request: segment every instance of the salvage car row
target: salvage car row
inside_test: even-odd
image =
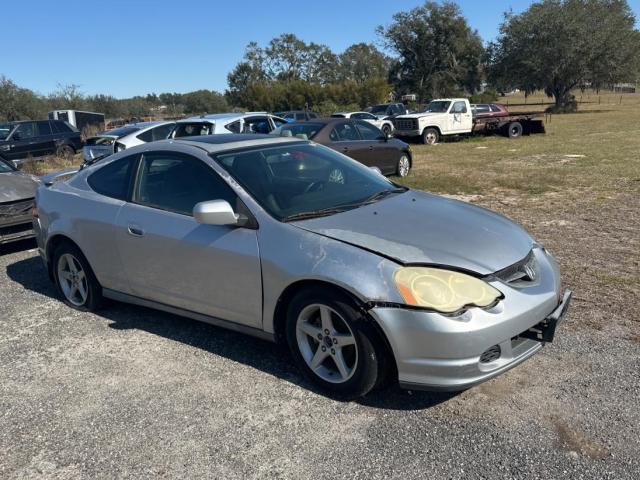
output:
[[[141,144],[159,140],[227,133],[248,133],[293,136],[325,145],[343,153],[371,167],[376,167],[386,175],[407,176],[411,167],[411,151],[407,143],[390,137],[391,125],[390,120],[379,120],[374,116],[365,112],[345,113],[336,114],[330,118],[310,117],[306,119],[289,122],[284,118],[262,112],[248,112],[246,113],[233,113],[211,114],[176,121],[139,123],[124,126],[88,139],[83,149],[84,162],[91,162],[110,154]]]

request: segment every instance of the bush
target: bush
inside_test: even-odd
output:
[[[325,100],[314,106],[310,109],[317,113],[321,116],[326,117],[331,116],[333,113],[342,111],[345,112],[359,111],[362,109],[358,104],[352,103],[344,105],[345,104],[338,104],[330,100]]]
[[[485,90],[484,92],[472,95],[469,99],[469,103],[492,103],[497,101],[499,97],[497,90]]]
[[[572,113],[576,113],[578,109],[578,104],[576,100],[574,95],[570,95],[569,99],[563,105],[557,106],[559,105],[554,105],[549,107],[544,111],[547,113],[559,114]]]

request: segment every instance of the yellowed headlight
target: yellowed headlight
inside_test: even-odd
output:
[[[406,304],[416,306],[428,308],[445,313],[457,312],[466,306],[486,307],[495,302],[501,295],[499,291],[485,282],[471,276],[457,272],[434,268],[422,267],[405,267],[397,270],[393,276],[398,289]]]

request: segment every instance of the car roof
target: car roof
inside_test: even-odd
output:
[[[205,150],[209,153],[221,152],[249,147],[272,146],[289,143],[311,143],[295,137],[285,137],[267,134],[222,134],[188,137],[182,137],[178,139],[153,142],[154,146],[161,147],[163,143],[175,143],[196,146]]]
[[[341,117],[319,117],[313,118],[308,119],[300,120],[283,125],[283,127],[290,125],[294,125],[303,123],[307,123],[311,124],[316,123],[324,124],[326,125],[338,122],[342,122],[350,120],[355,121],[359,121],[356,119],[352,119]]]
[[[12,121],[2,122],[5,123],[10,124],[14,124],[29,123],[37,121],[51,121],[48,119],[43,119],[41,120],[22,120]]]
[[[123,127],[138,127],[141,129],[160,125],[164,124],[175,123],[175,121],[149,121],[145,122],[140,122],[123,125]]]
[[[193,124],[191,123],[212,124],[216,122],[213,119],[196,117],[195,117],[189,117],[191,118],[181,119],[176,121],[176,123],[180,124],[184,123]]]
[[[234,113],[232,112],[228,113],[224,113],[206,114],[196,117],[192,117],[191,119],[208,119],[215,120],[238,119],[243,118],[248,116],[257,115],[269,115],[268,112],[262,111],[258,112],[238,112]]]

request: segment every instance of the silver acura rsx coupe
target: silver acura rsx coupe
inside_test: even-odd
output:
[[[558,266],[553,256],[522,229],[504,217],[472,205],[402,187],[356,161],[323,146],[295,138],[235,134],[185,138],[145,144],[123,151],[84,169],[71,178],[37,190],[34,224],[41,256],[65,303],[80,310],[95,310],[103,297],[155,308],[287,344],[297,365],[310,379],[329,392],[348,398],[360,396],[389,379],[399,381],[403,388],[461,390],[491,378],[528,359],[552,339],[570,301],[571,291],[562,292]]]

